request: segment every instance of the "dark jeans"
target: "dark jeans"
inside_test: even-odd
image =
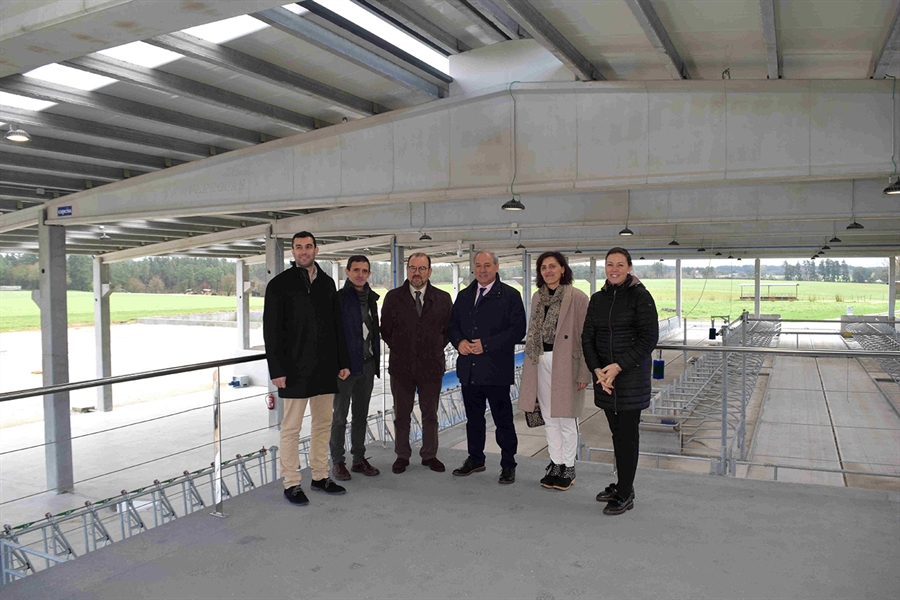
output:
[[[390,381],[393,398],[395,434],[395,452],[398,457],[409,460],[412,452],[410,442],[411,414],[414,406],[416,393],[418,390],[419,406],[421,415],[422,443],[419,455],[424,460],[436,457],[438,449],[438,422],[437,413],[442,381],[442,377],[422,380],[391,375]]]
[[[462,392],[467,419],[466,426],[468,453],[476,467],[485,464],[486,423],[485,418],[486,402],[489,404],[495,426],[495,439],[501,450],[501,468],[516,468],[515,455],[517,451],[517,436],[514,424],[509,385],[490,386],[486,385],[462,385]]]
[[[612,435],[616,466],[618,475],[617,490],[625,496],[633,490],[633,485],[639,457],[639,427],[641,410],[620,411],[616,413],[610,410],[604,409]]]
[[[346,380],[338,380],[338,392],[334,395],[330,445],[330,450],[333,463],[345,461],[345,437],[348,412],[352,406],[351,433],[351,454],[354,465],[365,458],[365,443],[367,420],[369,412],[369,404],[373,388],[376,365],[374,361],[364,365],[362,374],[349,376]]]

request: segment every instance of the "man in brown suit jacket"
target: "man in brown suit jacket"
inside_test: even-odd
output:
[[[444,349],[448,342],[448,325],[452,308],[451,298],[448,293],[433,286],[429,281],[432,271],[430,258],[422,252],[409,255],[407,266],[408,278],[402,285],[388,292],[382,308],[381,327],[382,337],[390,349],[389,372],[393,398],[396,459],[392,466],[393,473],[404,473],[411,457],[410,436],[411,415],[417,391],[422,419],[422,446],[420,452],[422,464],[437,472],[444,472],[445,466],[437,459],[438,441],[438,426],[437,411],[445,365]]]

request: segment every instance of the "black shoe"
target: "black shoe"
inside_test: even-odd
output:
[[[554,489],[562,491],[568,490],[574,483],[575,479],[575,467],[574,466],[559,465],[560,473],[553,486]]]
[[[501,484],[511,484],[515,482],[515,468],[502,468],[500,476],[498,482]]]
[[[310,502],[299,484],[290,488],[284,490],[284,495],[292,504],[299,505],[306,505]]]
[[[321,480],[313,480],[310,487],[314,490],[324,492],[331,495],[341,495],[346,493],[346,489],[343,487],[337,484],[330,478],[326,478]]]
[[[471,458],[467,458],[461,467],[453,470],[452,474],[456,476],[467,476],[475,472],[485,471],[485,465],[481,465],[475,466]]]
[[[623,497],[617,493],[614,499],[608,503],[608,505],[603,509],[603,513],[609,515],[619,515],[624,513],[634,507],[634,495],[633,490],[627,497]]]
[[[545,476],[540,481],[540,485],[544,488],[549,489],[553,488],[559,475],[561,470],[559,465],[551,461],[545,470]]]
[[[617,483],[611,483],[603,490],[597,494],[596,499],[599,502],[609,502],[615,500],[615,495],[617,491]],[[632,491],[632,497],[636,499],[636,494]]]

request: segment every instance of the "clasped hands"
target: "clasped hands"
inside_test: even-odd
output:
[[[286,387],[286,377],[279,377],[271,380],[273,385],[277,388],[282,389]],[[346,380],[350,375],[350,370],[346,368],[340,370],[338,374],[338,378],[342,380]]]
[[[459,354],[464,356],[471,354],[479,355],[484,353],[484,350],[480,338],[472,341],[463,340],[459,343],[458,350]]]
[[[597,368],[593,370],[597,378],[595,383],[601,385],[602,389],[608,394],[612,394],[614,387],[613,383],[617,375],[622,372],[623,369],[616,363],[612,363],[603,368]]]

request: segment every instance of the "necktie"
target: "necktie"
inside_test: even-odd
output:
[[[421,299],[421,292],[416,290],[415,295],[416,309],[419,316],[421,316],[423,308],[422,300]]]
[[[481,301],[486,290],[486,288],[482,287],[479,288],[479,293],[476,299],[475,306],[476,310],[477,309]]]

